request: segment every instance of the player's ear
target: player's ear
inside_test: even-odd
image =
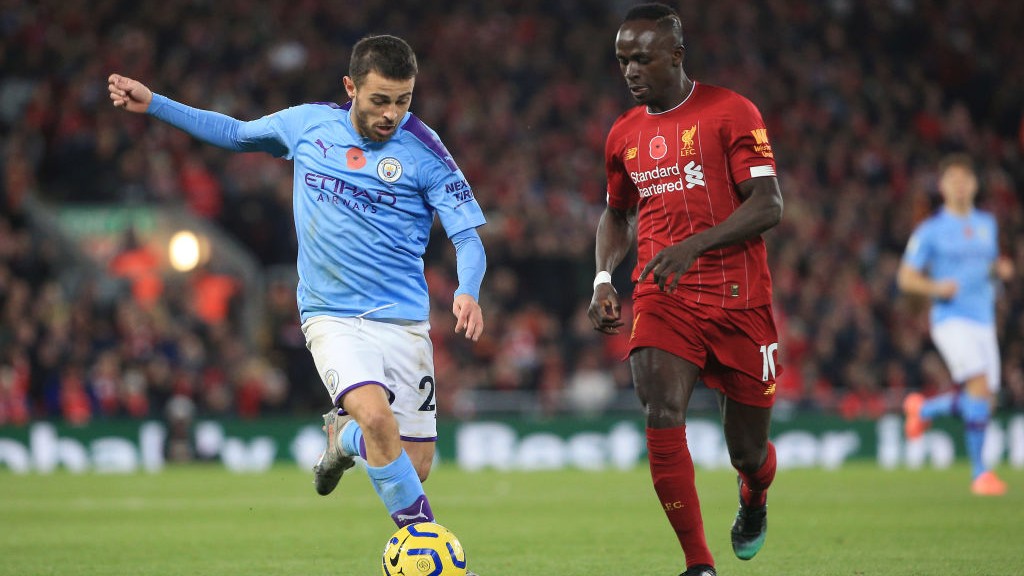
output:
[[[683,63],[685,59],[685,49],[683,45],[677,45],[673,51],[673,67],[682,67]]]
[[[349,98],[352,99],[355,97],[356,91],[356,86],[353,79],[348,76],[343,76],[343,84]]]

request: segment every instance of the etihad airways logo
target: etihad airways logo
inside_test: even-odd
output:
[[[316,202],[342,206],[357,212],[374,214],[378,213],[378,206],[394,206],[397,202],[397,196],[390,192],[382,190],[368,190],[343,180],[330,176],[310,172],[305,174],[303,180],[308,188],[317,193]]]

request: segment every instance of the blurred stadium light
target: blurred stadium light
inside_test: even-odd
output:
[[[33,224],[44,236],[56,239],[66,261],[75,263],[64,271],[63,283],[77,287],[87,276],[97,280],[104,298],[112,298],[118,295],[120,281],[116,278],[118,259],[133,251],[141,253],[127,265],[126,276],[135,276],[144,268],[162,283],[175,280],[174,276],[193,271],[197,265],[237,279],[240,284],[239,296],[241,300],[241,336],[250,346],[261,327],[264,304],[264,281],[262,267],[246,248],[209,220],[197,217],[183,208],[177,206],[104,204],[50,206],[32,198],[27,207]],[[190,267],[176,269],[171,251],[172,239],[181,241],[183,230],[192,235],[195,263]]]

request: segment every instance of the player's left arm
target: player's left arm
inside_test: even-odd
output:
[[[748,179],[738,184],[737,188],[743,201],[737,209],[723,222],[696,235],[701,237],[698,245],[702,248],[701,252],[743,242],[759,235],[777,225],[781,220],[783,209],[783,198],[777,178],[773,176],[762,176]]]
[[[486,254],[481,240],[475,228],[470,228],[454,234],[451,239],[456,251],[456,263],[459,285],[455,293],[452,311],[456,318],[456,333],[464,332],[467,339],[477,341],[483,332],[484,324],[481,306],[479,304],[479,293],[486,267]]]
[[[995,278],[1002,282],[1010,282],[1016,274],[1016,269],[1013,257],[1010,254],[1010,252],[1004,249],[1012,245],[1012,239],[1006,234],[993,216],[993,222],[997,229],[997,248],[1000,252],[992,266],[992,272]]]
[[[1012,280],[1015,274],[1015,267],[1014,262],[1008,255],[999,255],[993,266],[993,271],[996,277],[1003,282],[1008,282]]]
[[[486,257],[483,244],[476,229],[487,222],[476,200],[471,187],[445,149],[445,159],[434,158],[421,164],[426,202],[436,213],[456,250],[456,263],[459,286],[455,292],[452,311],[456,318],[455,333],[464,333],[467,339],[477,341],[483,332],[484,326],[482,310],[478,302],[480,289],[486,268]],[[437,147],[444,149],[443,145],[437,140]]]
[[[643,282],[649,274],[653,275],[661,290],[674,291],[680,278],[693,264],[700,255],[710,250],[744,242],[759,235],[775,226],[781,221],[783,201],[780,187],[776,176],[760,176],[745,180],[736,186],[743,200],[739,207],[721,223],[691,236],[676,244],[666,247],[653,257],[640,274],[638,282]]]

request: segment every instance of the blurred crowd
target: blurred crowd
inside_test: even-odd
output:
[[[98,203],[182,205],[237,237],[269,271],[294,267],[290,164],[267,156],[221,152],[149,118],[112,109],[106,97],[106,77],[114,71],[132,77],[179,101],[249,120],[303,101],[341,101],[350,45],[367,33],[393,33],[409,40],[421,62],[412,110],[438,131],[466,175],[489,221],[480,231],[488,251],[488,272],[481,297],[487,324],[486,336],[473,346],[455,334],[450,308],[455,284],[454,251],[437,228],[426,257],[440,408],[446,416],[473,417],[505,394],[527,394],[537,414],[599,413],[632,396],[623,338],[601,338],[586,320],[593,275],[593,236],[604,201],[603,147],[606,130],[630,102],[613,53],[614,34],[629,3],[621,0],[363,1],[45,0],[0,3],[0,123],[3,136],[0,233],[0,425],[54,417],[82,423],[98,418],[165,416],[167,411],[248,417],[321,412],[326,398],[299,331],[292,274],[271,274],[265,291],[266,322],[252,338],[240,338],[235,314],[202,315],[197,308],[199,272],[156,299],[137,299],[128,284],[112,299],[91,280],[61,282],[65,260],[25,214],[28,197],[56,205]],[[781,341],[779,405],[866,419],[897,410],[907,389],[940,390],[951,382],[927,335],[927,304],[897,295],[894,271],[913,225],[937,206],[936,162],[947,151],[966,151],[977,160],[982,183],[981,206],[996,213],[1019,276],[1004,288],[998,314],[1004,364],[1002,409],[1024,409],[1024,119],[1024,56],[1018,36],[1024,12],[999,0],[740,1],[678,2],[687,41],[686,69],[698,81],[726,86],[752,99],[766,116],[786,204],[782,224],[767,234]],[[625,265],[613,277],[621,293],[630,291]]]

